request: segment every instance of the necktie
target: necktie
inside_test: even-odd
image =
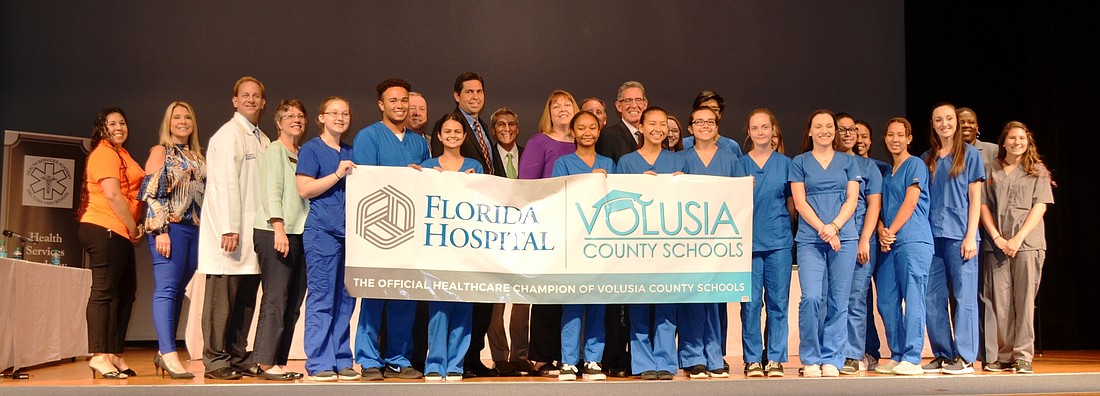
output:
[[[483,138],[481,126],[479,122],[475,121],[475,134],[477,139],[486,164],[486,168],[487,174],[493,174],[491,155],[487,149],[487,145]]]
[[[642,145],[642,141],[643,141],[641,132],[639,131],[635,131],[634,134],[636,142],[637,145],[640,146]]]
[[[506,153],[506,174],[507,178],[514,179],[518,178],[517,171],[514,165],[513,158],[513,153]]]

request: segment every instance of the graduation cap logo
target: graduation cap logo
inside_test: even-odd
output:
[[[646,206],[650,205],[653,201],[651,200],[647,201],[640,199],[642,194],[617,190],[612,190],[590,207],[595,209],[591,217],[587,217],[581,208],[580,203],[576,204],[587,232],[591,234],[594,225],[602,212],[605,223],[612,232],[618,235],[627,235],[631,233],[638,227],[640,215]],[[634,223],[626,230],[620,230],[612,225],[611,214],[628,210],[634,213]],[[639,211],[639,206],[643,208]]]

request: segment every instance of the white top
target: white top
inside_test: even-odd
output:
[[[206,193],[203,199],[199,241],[199,260],[197,273],[216,275],[244,275],[259,274],[259,265],[253,245],[253,226],[259,199],[259,190],[261,158],[271,140],[240,113],[235,113],[233,118],[225,124],[210,138],[207,151],[207,176]],[[238,248],[230,253],[221,249],[221,236],[236,232],[239,236]]]

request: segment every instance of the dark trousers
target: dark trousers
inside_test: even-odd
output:
[[[136,277],[134,245],[126,236],[119,235],[106,228],[88,223],[80,223],[78,229],[78,238],[90,257],[90,267],[92,274],[91,290],[86,309],[89,353],[121,354],[123,350],[136,292]]]
[[[275,231],[254,229],[255,250],[258,255],[261,270],[260,279],[263,292],[260,306],[256,337],[253,344],[253,362],[265,365],[286,365],[294,333],[295,325],[299,317],[306,290],[305,260],[301,234],[288,234],[289,246],[286,257],[274,249]]]
[[[247,350],[248,342],[248,334],[254,314],[257,292],[260,280],[260,275],[213,275],[207,274],[206,278],[202,325],[204,343],[203,358],[206,372],[212,372],[223,367],[232,367],[240,369],[248,368],[250,355]]]
[[[630,337],[629,316],[625,305],[617,304],[607,304],[605,311],[605,347],[601,366],[606,369],[616,368],[629,369],[631,356],[628,348]]]
[[[531,309],[530,322],[530,330],[529,359],[538,362],[548,362],[561,361],[561,327],[562,305],[533,305]]]
[[[412,329],[413,341],[413,349],[410,358],[411,366],[424,373],[426,357],[428,350],[428,335],[429,313],[428,306],[430,302],[424,301],[417,301],[416,310]]]
[[[464,365],[466,369],[476,369],[484,366],[480,358],[480,352],[485,346],[485,339],[492,317],[493,303],[473,303],[473,309],[471,323],[471,339],[470,344],[465,356]]]

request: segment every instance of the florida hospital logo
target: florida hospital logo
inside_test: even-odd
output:
[[[405,195],[392,186],[387,186],[370,194],[361,200],[357,207],[357,223],[355,227],[356,234],[377,247],[383,249],[390,249],[410,240],[413,236],[415,210],[413,202]]]
[[[63,159],[47,157],[41,157],[26,155],[24,159],[23,205],[30,206],[72,208],[73,175],[74,161],[70,159]]]

